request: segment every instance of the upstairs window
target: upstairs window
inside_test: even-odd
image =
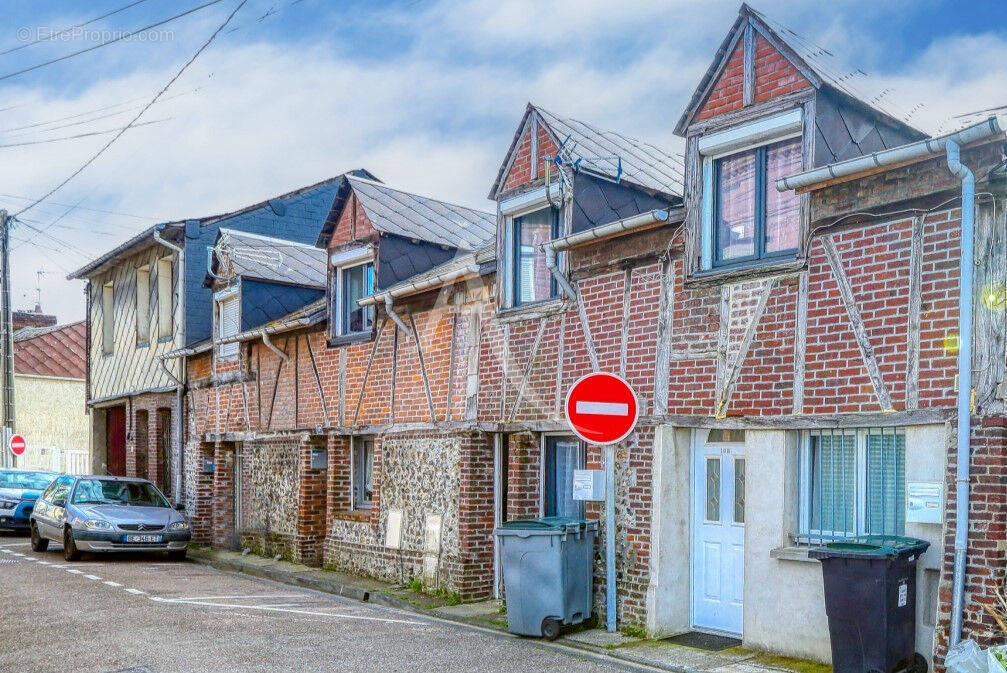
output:
[[[145,345],[149,343],[150,333],[150,268],[147,264],[136,269],[136,337],[138,345]]]
[[[102,348],[103,354],[108,355],[113,353],[114,347],[114,329],[115,325],[114,316],[114,286],[112,282],[108,282],[102,286]]]
[[[517,306],[544,301],[558,296],[557,286],[546,264],[546,255],[540,246],[558,236],[558,214],[553,208],[548,207],[512,218],[512,239],[513,243],[511,269],[513,282],[512,293],[512,305]]]
[[[801,138],[793,138],[718,158],[714,161],[715,187],[714,220],[714,261],[716,265],[725,265],[791,255],[797,251],[800,226],[800,199],[793,191],[779,192],[775,186],[775,180],[800,172],[802,167]]]
[[[238,290],[232,290],[224,294],[220,294],[216,300],[217,308],[217,333],[218,339],[224,339],[235,336],[240,332],[240,294]],[[223,358],[234,357],[238,354],[239,346],[238,342],[219,343],[217,352],[218,356]]]
[[[330,295],[330,336],[334,338],[343,336],[366,335],[373,331],[375,310],[373,305],[362,307],[356,303],[361,299],[373,295],[375,288],[375,270],[373,249],[369,247],[362,247],[334,253],[330,260],[332,266]]]
[[[173,267],[171,258],[163,258],[158,261],[157,268],[158,326],[158,339],[171,338],[173,331],[173,281],[172,277]]]

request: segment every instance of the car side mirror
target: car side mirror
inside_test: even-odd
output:
[[[52,504],[56,507],[60,507],[62,508],[66,506],[66,499],[64,498],[59,498],[61,499],[56,499],[52,501]]]
[[[185,503],[180,502],[175,504],[174,509],[180,512],[185,512]]]

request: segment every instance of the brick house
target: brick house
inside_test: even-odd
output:
[[[1003,135],[994,123],[934,140],[879,104],[858,78],[837,78],[828,53],[744,5],[674,130],[684,138],[685,156],[529,104],[492,186],[496,218],[389,188],[366,178],[344,178],[316,246],[325,250],[326,297],[228,338],[239,345],[231,370],[216,369],[220,343],[187,348],[189,502],[203,540],[236,544],[399,582],[411,576],[475,599],[500,590],[491,530],[501,520],[535,515],[601,515],[569,497],[572,469],[602,466],[602,453],[571,438],[562,417],[563,395],[576,378],[595,369],[619,373],[635,387],[642,407],[640,425],[615,451],[618,619],[660,636],[697,629],[738,636],[746,646],[828,662],[830,655],[820,565],[808,557],[809,544],[861,534],[907,534],[929,541],[917,577],[917,650],[938,664],[946,649],[952,618],[960,211],[961,184],[945,164],[947,141],[962,141],[962,159],[979,183],[975,235],[987,265],[975,269],[974,417],[965,635],[988,642],[996,628],[983,609],[1003,580],[1003,479],[1004,281]],[[875,166],[849,173],[852,159],[875,156]],[[916,502],[935,502],[940,516],[914,511]],[[887,165],[884,158],[909,151],[913,158]]]

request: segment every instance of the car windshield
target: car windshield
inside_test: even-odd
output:
[[[0,488],[37,490],[41,491],[48,487],[51,482],[55,479],[57,475],[52,473],[10,470],[0,471]]]
[[[104,479],[82,479],[77,484],[72,500],[73,504],[104,504],[161,507],[168,508],[169,504],[153,485],[147,482],[135,482]]]

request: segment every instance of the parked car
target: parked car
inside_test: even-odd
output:
[[[61,543],[66,561],[78,560],[82,552],[137,552],[164,551],[174,560],[184,560],[191,537],[191,527],[179,508],[173,508],[155,485],[145,479],[97,475],[79,476],[61,475],[41,495],[30,517],[31,544],[33,551],[45,551],[50,541]]]
[[[0,530],[27,531],[29,527],[30,514],[39,495],[46,488],[57,478],[58,473],[42,471],[7,468],[0,470]]]

